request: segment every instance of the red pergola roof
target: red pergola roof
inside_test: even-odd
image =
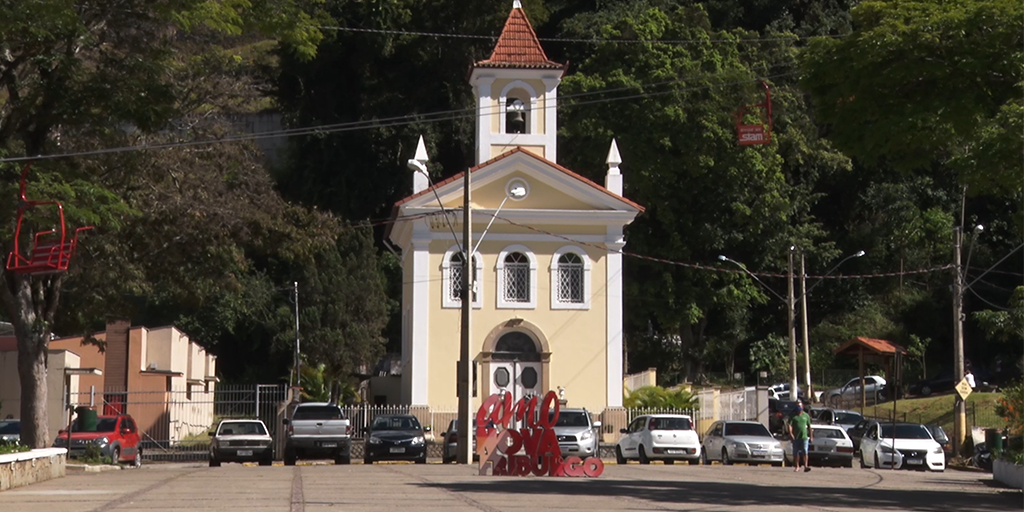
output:
[[[494,48],[490,58],[476,63],[476,67],[508,67],[523,68],[564,69],[564,65],[548,59],[536,36],[531,24],[522,9],[515,6],[510,13],[502,32]]]
[[[894,355],[897,351],[904,354],[907,353],[906,349],[892,342],[885,340],[862,337],[857,337],[834,349],[834,354],[840,354],[856,347],[862,347],[876,354],[883,355]]]

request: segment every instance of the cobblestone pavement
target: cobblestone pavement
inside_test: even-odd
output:
[[[258,467],[229,464],[213,469],[203,464],[155,464],[138,469],[95,473],[74,472],[63,478],[0,493],[0,510],[24,512],[188,511],[286,511],[291,512],[362,511],[512,511],[554,509],[561,511],[674,510],[726,511],[878,511],[1018,511],[1024,509],[1022,493],[994,487],[990,474],[947,470],[945,474],[845,468],[816,468],[808,473],[794,473],[788,468],[728,466],[606,465],[604,474],[597,479],[476,476],[471,467],[452,465],[377,464],[371,467],[320,465]]]

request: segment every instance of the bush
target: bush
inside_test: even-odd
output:
[[[0,455],[12,453],[18,453],[28,451],[31,449],[27,446],[21,445],[20,443],[13,441],[0,441]]]
[[[685,389],[666,389],[659,386],[645,386],[630,392],[624,399],[624,407],[629,408],[670,409],[689,409],[694,410],[700,408],[697,398]]]
[[[996,412],[1003,420],[1008,431],[1008,440],[1002,455],[1003,459],[1019,464],[1024,463],[1024,381],[1019,381],[1004,389],[1002,398],[1001,396],[996,405]]]

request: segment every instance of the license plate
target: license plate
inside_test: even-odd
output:
[[[332,448],[337,447],[337,443],[335,442],[322,442],[320,447],[328,448]]]
[[[686,453],[686,450],[674,449],[671,449],[667,450],[668,455],[669,454],[682,454]]]
[[[253,454],[253,450],[238,450],[237,453],[238,456],[252,456]]]
[[[752,452],[754,456],[760,456],[762,457],[767,455],[767,450],[753,450],[753,452]]]
[[[919,465],[923,464],[923,459],[912,458],[911,459],[907,459],[907,463],[911,465]]]
[[[393,447],[391,448],[390,449],[390,453],[404,453],[406,448],[402,447]]]

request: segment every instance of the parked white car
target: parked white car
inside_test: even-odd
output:
[[[813,424],[811,428],[813,440],[808,445],[808,463],[814,465],[837,465],[843,467],[853,467],[854,448],[852,441],[843,428],[837,425],[825,425]],[[794,462],[792,441],[788,440],[783,443],[786,461],[790,463]]]
[[[697,464],[701,456],[701,447],[698,434],[694,429],[692,418],[686,415],[672,414],[654,414],[636,417],[627,428],[620,430],[621,436],[616,447],[616,459],[618,464],[625,464],[630,459],[636,459],[642,464],[649,464],[650,460],[662,460],[667,464],[673,464],[676,460],[687,461],[691,464]]]
[[[860,400],[862,394],[861,390],[860,377],[856,377],[851,379],[842,387],[829,390],[824,396],[824,402],[833,407],[839,408],[845,403],[852,403]],[[880,376],[864,376],[864,382],[865,394],[869,403],[877,403],[879,394],[887,384],[885,379]]]
[[[883,423],[873,422],[865,432],[860,443],[861,466],[865,467],[901,469],[905,468],[924,469],[941,472],[945,470],[945,456],[941,446],[924,425],[907,423]]]
[[[260,466],[271,466],[273,459],[273,440],[263,422],[259,420],[222,420],[215,432],[210,432],[211,441],[209,449],[209,467],[219,467],[224,462],[258,462]]]
[[[781,466],[783,461],[784,453],[780,442],[775,439],[763,424],[750,421],[720,421],[713,424],[705,435],[702,445],[702,462],[709,465],[712,460],[720,460],[724,465],[729,465],[735,462],[769,462],[776,466]]]

